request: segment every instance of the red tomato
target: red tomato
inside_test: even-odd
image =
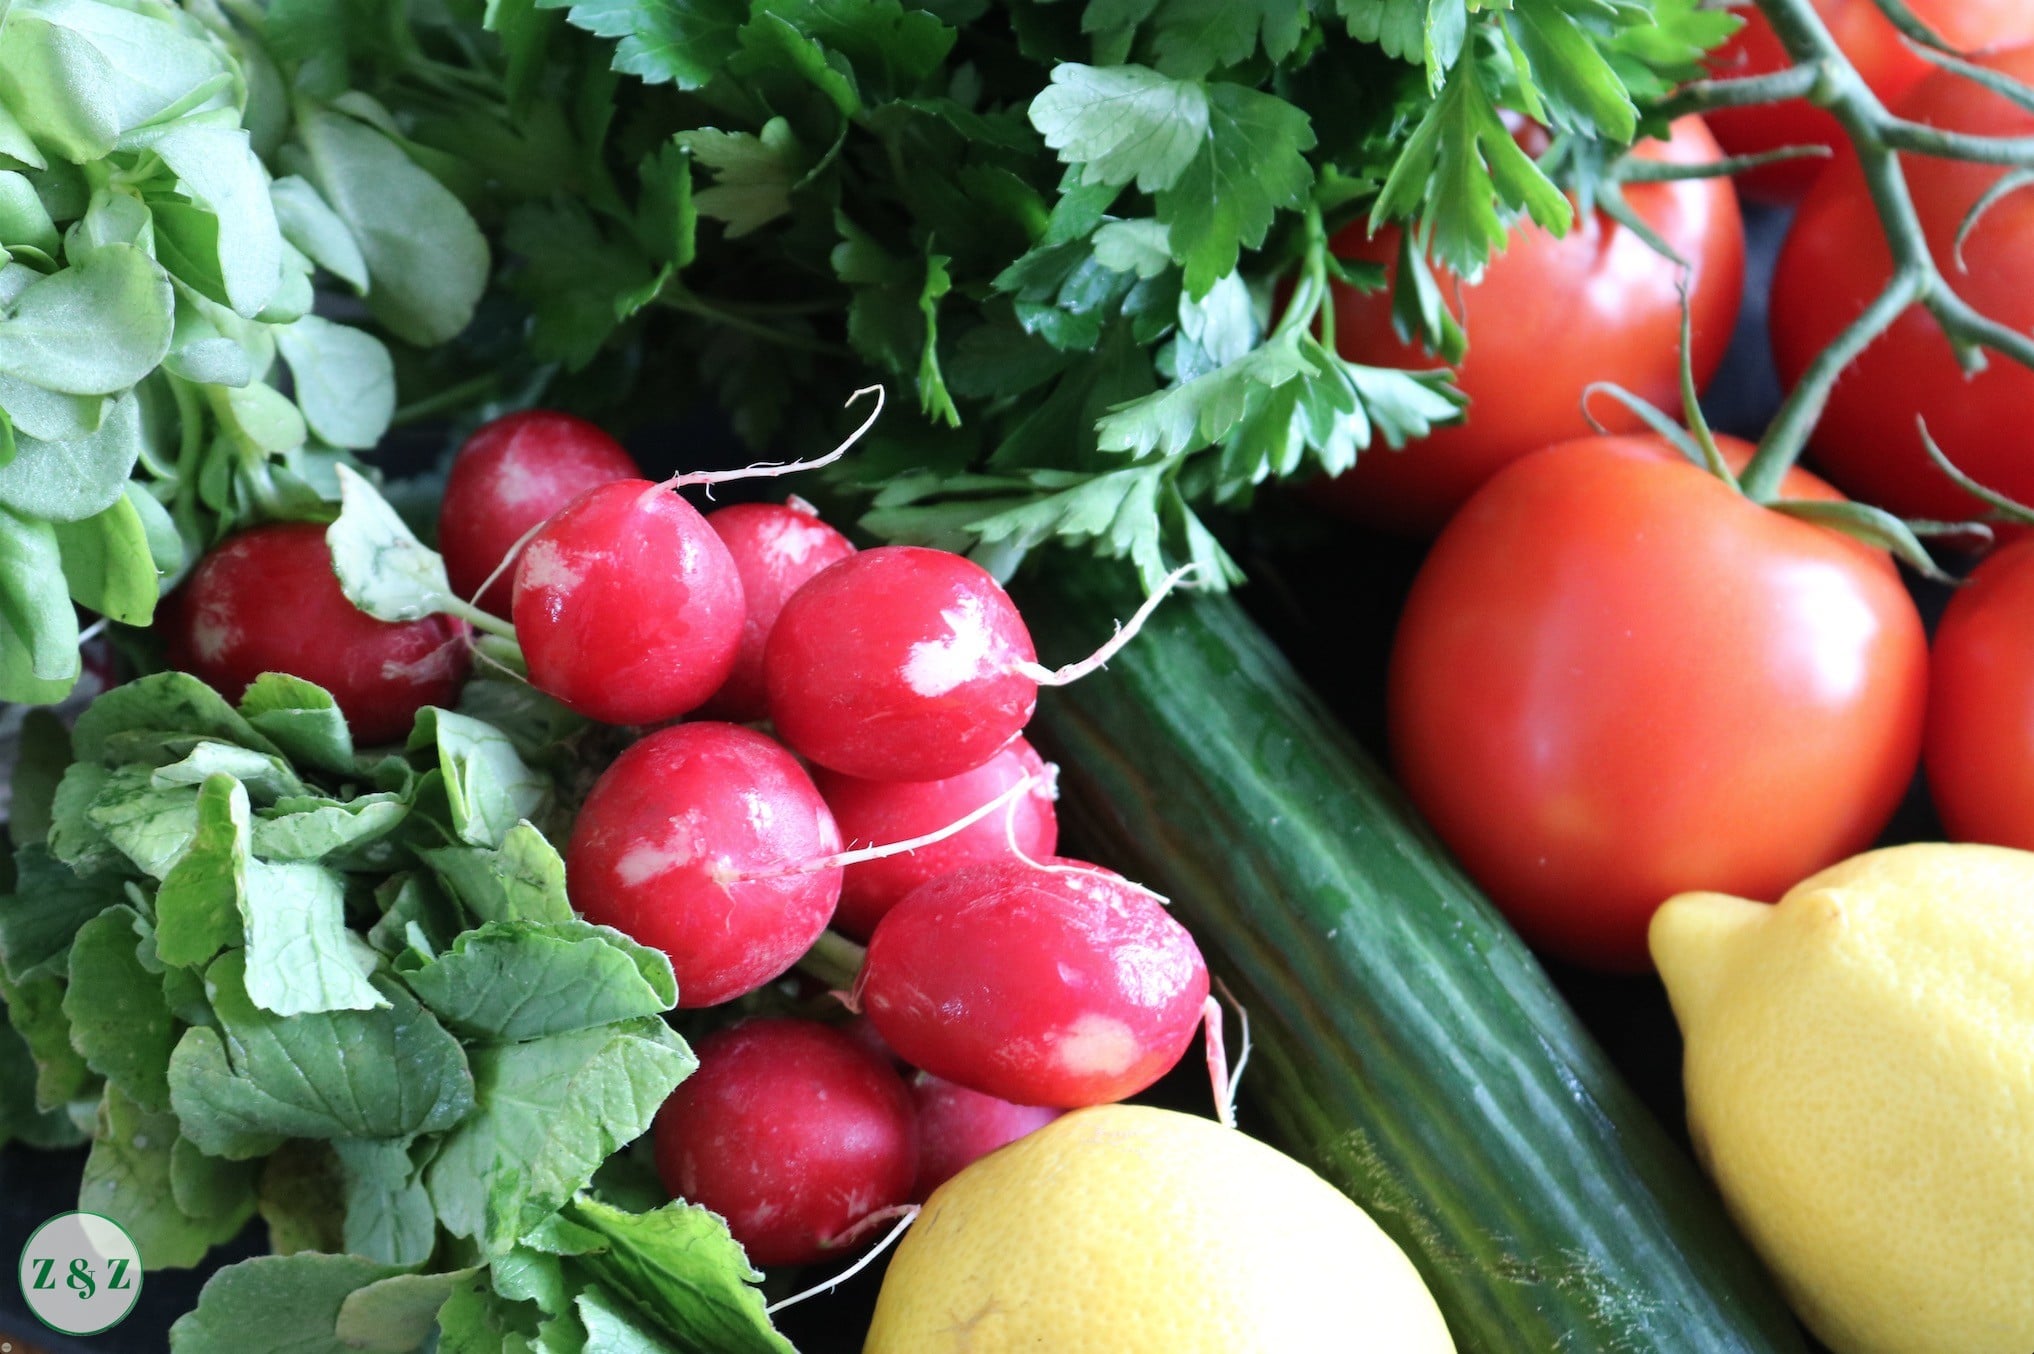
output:
[[[1710,889],[1765,899],[1870,843],[1891,815],[1917,766],[1926,697],[1927,651],[1921,620],[1889,557],[1845,536],[1760,507],[1648,437],[1582,439],[1548,448],[1504,470],[1462,509],[1438,540],[1415,581],[1391,656],[1388,693],[1391,744],[1405,787],[1440,835],[1530,942],[1564,958],[1605,969],[1647,968],[1646,925],[1657,905],[1681,890]],[[1792,497],[1836,497],[1828,487],[1797,469],[1785,487]]]
[[[1911,308],[1842,375],[1811,443],[1813,460],[1847,493],[1905,516],[1954,519],[1974,515],[1982,506],[1956,488],[1927,458],[1915,424],[1920,415],[1949,459],[1978,481],[2021,500],[2034,500],[2034,461],[2023,445],[2027,411],[2034,403],[2034,373],[1999,357],[1981,375],[1965,377],[1936,322],[1918,306]],[[1883,289],[1892,265],[1856,158],[1847,154],[1830,167],[1801,205],[1777,264],[1769,325],[1782,382],[1795,384],[1810,361]],[[1902,156],[1914,203],[1934,256],[1954,290],[2010,328],[2034,329],[2034,194],[2012,193],[1987,213],[1967,240],[1962,268],[1953,259],[1953,243],[1962,218],[2003,169],[1917,156]],[[1914,88],[1897,111],[1932,125],[1996,135],[2034,134],[2034,115],[1946,71]],[[2023,81],[2034,77],[2034,46],[1988,58],[1986,64]]]
[[[1936,631],[1924,759],[1932,798],[1949,837],[2034,850],[2034,540],[2022,540],[1986,560],[1951,600]]]
[[[1514,231],[1506,252],[1493,259],[1481,283],[1456,287],[1453,306],[1470,342],[1456,382],[1470,399],[1467,423],[1441,430],[1401,453],[1375,447],[1352,471],[1319,487],[1319,497],[1329,508],[1362,522],[1423,536],[1438,530],[1461,503],[1503,465],[1550,443],[1591,432],[1582,412],[1582,393],[1592,381],[1614,381],[1667,410],[1679,409],[1680,270],[1637,237],[1600,214],[1580,218],[1563,239],[1528,224]],[[1696,377],[1705,382],[1721,361],[1740,307],[1744,261],[1743,229],[1734,190],[1726,179],[1632,186],[1627,201],[1695,268],[1692,292]],[[1365,294],[1337,284],[1334,302],[1338,350],[1351,361],[1422,369],[1440,364],[1423,350],[1400,343],[1393,332],[1389,289]],[[1642,154],[1678,164],[1718,159],[1718,148],[1697,117],[1676,121],[1672,141],[1647,145]],[[1332,242],[1337,255],[1381,262],[1394,277],[1399,233],[1388,227],[1371,240],[1360,222]],[[1599,398],[1590,405],[1599,420],[1619,431],[1637,430],[1641,422],[1612,400]]]
[[[1813,0],[1814,7],[1844,53],[1880,100],[1892,103],[1937,68],[1907,46],[1871,0]],[[1801,99],[1776,104],[1714,110],[1705,117],[1721,146],[1731,155],[1748,155],[1794,145],[1844,146],[1846,140],[1834,115]],[[1961,51],[1980,52],[2034,40],[2034,4],[2027,0],[1907,0],[1913,13]],[[1748,5],[1739,11],[1746,21],[1743,28],[1709,57],[1709,70],[1718,77],[1751,76],[1781,70],[1791,63],[1765,17]],[[1827,160],[1804,159],[1784,162],[1738,176],[1739,186],[1747,195],[1763,201],[1789,202],[1803,194],[1828,164]]]

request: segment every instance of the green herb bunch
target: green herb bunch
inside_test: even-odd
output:
[[[315,314],[319,283],[359,296],[383,332],[412,344],[436,344],[465,328],[490,271],[487,243],[459,201],[411,159],[374,102],[300,78],[301,53],[286,41],[270,47],[211,0],[16,0],[0,6],[0,700],[43,702],[63,695],[79,671],[77,605],[125,624],[146,624],[162,587],[233,523],[252,518],[317,516],[335,490],[331,467],[348,452],[374,447],[388,428],[397,392],[390,352],[372,332]]]
[[[669,1198],[622,1148],[639,1137],[696,1059],[663,1017],[678,995],[667,958],[575,916],[566,899],[563,862],[538,826],[558,816],[559,782],[540,769],[571,748],[572,720],[522,685],[476,681],[459,711],[424,710],[404,752],[361,755],[327,692],[279,673],[261,677],[236,707],[190,676],[160,673],[99,696],[68,737],[52,718],[35,722],[15,781],[13,891],[0,899],[0,1134],[48,1146],[90,1138],[79,1206],[118,1220],[136,1240],[146,1269],[193,1265],[260,1213],[275,1253],[221,1270],[170,1334],[179,1354],[277,1349],[412,1350],[440,1330],[441,1348],[789,1350],[767,1321],[755,1274],[717,1216]]]
[[[1200,516],[1208,504],[1242,505],[1266,479],[1344,469],[1377,442],[1398,446],[1459,413],[1444,373],[1375,369],[1343,360],[1333,348],[1329,284],[1378,285],[1379,272],[1336,260],[1329,238],[1352,219],[1411,219],[1401,320],[1440,351],[1460,351],[1427,260],[1473,278],[1521,216],[1563,231],[1577,196],[1615,200],[1608,163],[1649,125],[1645,114],[1736,21],[1678,0],[994,0],[531,0],[487,6],[483,34],[458,39],[467,84],[429,78],[374,36],[401,20],[397,0],[362,0],[389,20],[361,24],[345,79],[382,94],[414,139],[468,169],[482,220],[498,223],[505,288],[529,309],[529,355],[557,368],[548,398],[653,416],[706,397],[757,447],[818,443],[820,413],[874,377],[913,391],[922,419],[892,417],[840,474],[879,535],[969,550],[1000,569],[1054,537],[1134,561],[1149,581],[1187,557],[1214,583],[1234,570]],[[1510,114],[1551,127],[1555,150],[1536,163],[1512,140]],[[589,52],[560,22],[599,37]]]

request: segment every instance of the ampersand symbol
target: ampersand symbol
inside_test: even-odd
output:
[[[69,1267],[69,1276],[66,1281],[69,1286],[79,1291],[81,1299],[89,1299],[97,1287],[91,1273],[88,1261],[84,1257],[71,1260]]]

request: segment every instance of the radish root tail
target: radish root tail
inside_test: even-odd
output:
[[[774,477],[821,468],[838,460],[871,430],[882,414],[886,400],[886,390],[879,384],[856,389],[846,402],[846,407],[873,393],[876,405],[861,424],[830,452],[814,459],[782,463],[760,463],[736,470],[686,473],[674,476],[663,483],[666,488],[709,486],[749,478]]]
[[[950,838],[1006,806],[1012,806],[1025,794],[1043,786],[1051,787],[1055,768],[1046,775],[1027,774],[995,797],[951,823],[926,834],[896,842],[849,850],[793,864],[741,871],[724,870],[717,875],[718,882],[725,884],[818,873],[910,852]]]
[[[866,1217],[826,1244],[830,1247],[850,1244],[861,1235],[883,1222],[895,1219],[895,1225],[879,1243],[847,1269],[826,1281],[769,1305],[765,1311],[769,1315],[823,1293],[829,1293],[870,1265],[888,1249],[917,1218],[921,1212],[920,1205],[910,1204],[877,1211]]]
[[[1160,603],[1186,578],[1197,571],[1198,565],[1190,563],[1176,569],[1166,576],[1126,622],[1120,623],[1111,638],[1087,658],[1055,669],[1049,669],[1034,661],[1019,661],[1011,669],[1029,678],[1041,686],[1064,686],[1102,668],[1133,639]]]

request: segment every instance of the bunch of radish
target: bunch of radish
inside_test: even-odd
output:
[[[618,757],[588,792],[565,850],[569,896],[578,912],[668,954],[683,1008],[718,1007],[780,980],[823,941],[863,1031],[805,1018],[749,1019],[699,1043],[700,1070],[676,1091],[656,1126],[657,1163],[672,1192],[720,1212],[759,1264],[812,1261],[985,1153],[1067,1109],[1134,1096],[1171,1068],[1192,1041],[1208,1004],[1209,976],[1195,943],[1152,893],[1104,868],[1058,857],[1051,770],[1021,737],[1041,688],[1093,670],[1135,627],[1087,661],[1055,672],[1040,666],[1019,610],[992,575],[960,555],[912,546],[858,550],[803,502],[734,505],[704,516],[667,484],[646,481],[598,428],[560,415],[532,412],[489,424],[468,443],[449,478],[439,525],[448,576],[496,617],[506,610],[533,685],[585,716],[611,724],[655,727]],[[389,692],[337,689],[350,716],[376,703],[376,732],[394,737],[399,709],[447,699],[442,682],[403,678],[409,652],[466,636],[439,617],[392,624],[353,613],[352,664],[388,663]],[[204,619],[172,647],[198,673],[232,689],[274,658],[243,656],[216,595],[238,544],[231,542],[198,570],[184,614]],[[318,655],[293,654],[296,675],[326,682]],[[317,606],[340,595],[326,567]]]

